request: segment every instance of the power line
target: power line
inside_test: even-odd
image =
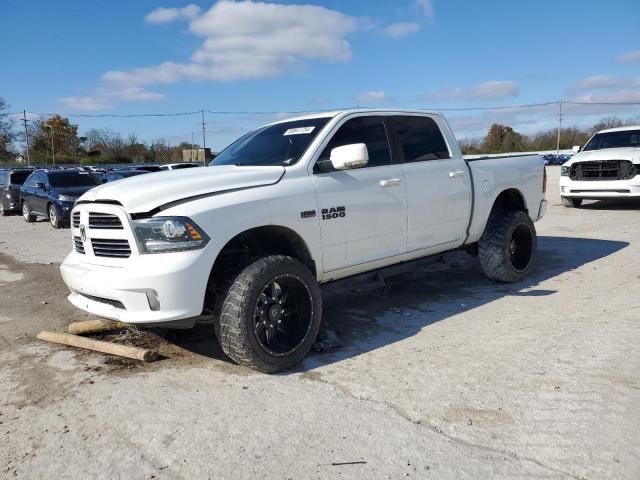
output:
[[[122,118],[167,117],[188,116],[201,115],[205,113],[212,115],[271,115],[294,114],[318,113],[349,109],[356,109],[361,107],[343,107],[321,110],[282,110],[278,111],[240,110],[200,110],[184,112],[147,113],[125,114],[105,114],[69,113],[64,115],[68,117],[89,118]],[[552,106],[563,104],[566,105],[589,106],[640,106],[640,102],[590,102],[568,101],[559,100],[546,102],[514,105],[492,106],[464,107],[418,107],[418,109],[426,109],[438,111],[487,111],[506,110]],[[40,112],[22,111],[24,112],[11,112],[6,115],[14,115],[27,114],[42,116],[49,116],[60,115],[60,113]],[[395,107],[385,107],[392,110]]]

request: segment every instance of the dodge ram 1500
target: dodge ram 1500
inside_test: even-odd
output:
[[[130,323],[188,327],[203,319],[214,323],[216,335],[225,353],[238,363],[267,373],[282,370],[297,364],[311,348],[320,327],[322,307],[320,284],[332,281],[376,275],[461,247],[478,256],[482,269],[491,280],[516,283],[530,272],[537,250],[535,222],[544,216],[546,179],[543,159],[537,155],[465,160],[445,119],[437,113],[402,110],[346,110],[321,113],[273,123],[249,132],[222,151],[208,167],[155,173],[112,182],[91,190],[79,199],[71,215],[73,249],[60,268],[73,305],[97,315]]]

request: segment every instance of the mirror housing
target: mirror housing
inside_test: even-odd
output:
[[[573,146],[572,148],[572,152],[575,154],[580,152],[581,148],[581,146]]]
[[[337,147],[331,150],[330,160],[335,170],[344,170],[358,168],[366,166],[369,160],[368,150],[365,143],[356,143]]]
[[[37,182],[35,185],[35,188],[38,189],[42,190],[46,190],[45,184],[41,182]]]

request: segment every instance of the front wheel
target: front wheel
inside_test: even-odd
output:
[[[34,222],[36,218],[30,211],[28,205],[26,201],[25,200],[22,204],[22,211],[23,217],[26,222],[30,223]]]
[[[320,326],[321,316],[321,293],[313,274],[299,261],[284,255],[273,255],[258,259],[250,264],[239,273],[227,292],[222,304],[220,316],[216,330],[221,347],[228,356],[239,364],[266,373],[271,373],[288,369],[299,363],[309,351],[315,340]]]
[[[563,196],[561,197],[562,205],[568,208],[577,208],[581,206],[583,199],[581,198],[567,197]]]
[[[48,211],[49,215],[49,219],[51,226],[55,229],[59,229],[60,227],[60,221],[55,207],[52,203],[49,207]]]
[[[537,237],[535,227],[529,216],[523,211],[505,211],[492,216],[478,244],[478,257],[483,271],[490,279],[503,282],[516,282],[521,280],[529,273],[532,268],[537,249]]]

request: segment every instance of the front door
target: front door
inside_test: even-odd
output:
[[[369,164],[362,168],[322,173],[315,167],[312,179],[317,196],[320,221],[324,271],[329,272],[365,264],[404,253],[406,249],[406,229],[407,221],[406,196],[402,166],[392,164],[388,138],[382,118],[377,116],[356,116],[348,119],[340,126],[320,155],[319,160],[329,159],[332,148],[345,145],[363,143],[368,147]]]

